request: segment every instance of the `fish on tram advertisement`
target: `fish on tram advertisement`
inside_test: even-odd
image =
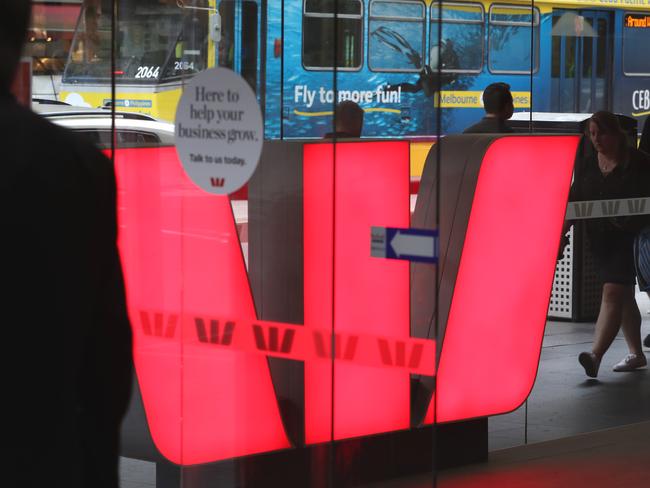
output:
[[[63,76],[60,99],[74,105],[96,107],[111,104],[111,79],[116,83],[115,105],[122,111],[139,112],[172,122],[183,85],[195,74],[214,65],[236,70],[253,88],[265,113],[265,138],[319,138],[332,129],[333,104],[347,99],[358,103],[365,110],[364,137],[410,137],[460,132],[483,116],[481,95],[486,86],[497,81],[510,84],[516,111],[590,113],[605,109],[635,117],[641,123],[650,113],[650,56],[638,47],[650,45],[650,0],[548,0],[531,3],[523,1],[337,0],[119,0],[116,33],[115,71],[111,74],[111,0],[84,0]]]

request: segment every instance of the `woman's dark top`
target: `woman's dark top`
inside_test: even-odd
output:
[[[587,219],[584,223],[589,244],[602,278],[605,282],[622,283],[634,283],[633,243],[636,235],[648,222],[648,215],[639,216]],[[619,163],[613,171],[606,176],[602,174],[599,168],[596,153],[586,159],[576,174],[576,178],[572,187],[570,201],[606,200],[645,197],[650,196],[650,161],[643,153],[631,148],[625,162]]]
[[[472,133],[512,133],[514,132],[513,128],[509,126],[506,120],[501,119],[494,117],[484,117],[477,123],[464,130],[463,133],[467,134]]]

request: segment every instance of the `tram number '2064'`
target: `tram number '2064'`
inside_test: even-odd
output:
[[[194,70],[194,62],[182,61],[175,61],[174,66],[175,71],[187,71]]]
[[[158,78],[160,71],[160,67],[149,66],[142,66],[137,68],[137,71],[135,77],[137,79],[145,79]]]
[[[634,90],[632,98],[632,102],[634,110],[646,110],[650,109],[650,90]]]

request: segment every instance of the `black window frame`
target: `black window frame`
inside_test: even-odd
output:
[[[621,69],[624,76],[629,77],[646,77],[650,76],[650,72],[645,73],[633,72],[627,72],[625,63],[626,43],[626,33],[629,28],[624,25],[622,30],[621,41]],[[623,14],[623,20],[629,15],[645,15],[650,17],[650,11],[647,12],[639,11],[634,12],[626,11]],[[644,29],[647,29],[650,33],[650,26]]]
[[[307,12],[307,2],[310,0],[303,0],[302,12],[302,16],[301,62],[303,69],[307,71],[339,71],[354,72],[361,71],[364,66],[364,59],[365,55],[364,48],[365,24],[364,19],[365,13],[365,7],[364,0],[347,0],[356,2],[360,5],[359,14],[341,14],[327,13]],[[341,67],[337,66],[327,67],[307,66],[305,63],[305,35],[306,37],[305,20],[306,18],[344,19],[359,20],[360,25],[359,48],[359,65],[355,67]]]

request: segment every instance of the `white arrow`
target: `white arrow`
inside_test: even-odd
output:
[[[396,255],[400,256],[405,255],[428,258],[435,258],[435,238],[431,236],[413,235],[398,233],[392,239],[390,244]]]

